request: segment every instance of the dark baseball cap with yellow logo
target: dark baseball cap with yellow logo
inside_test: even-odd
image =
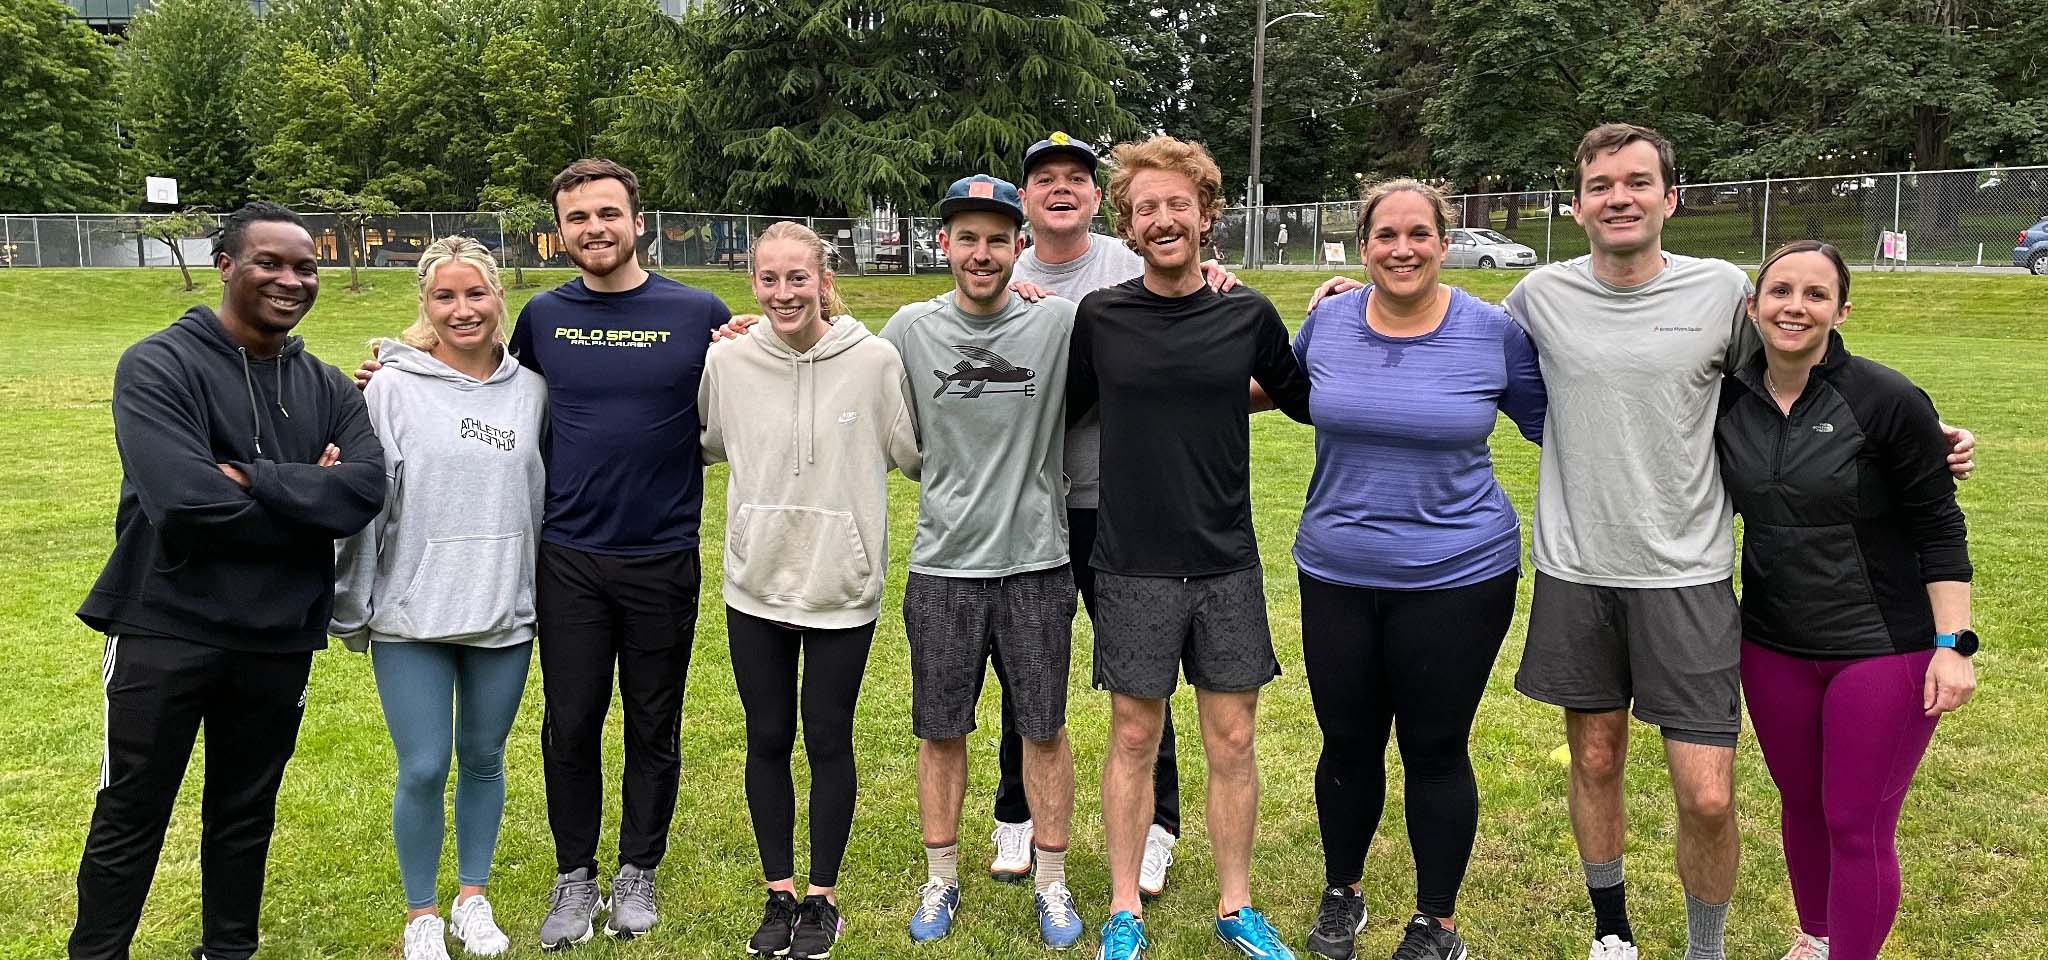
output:
[[[1098,153],[1092,145],[1070,136],[1064,132],[1056,131],[1027,149],[1023,159],[1022,168],[1024,177],[1028,179],[1033,168],[1040,163],[1056,157],[1069,157],[1079,162],[1089,170],[1091,174],[1097,171],[1100,162]]]

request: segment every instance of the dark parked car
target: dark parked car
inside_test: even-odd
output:
[[[377,248],[372,258],[372,265],[378,267],[417,267],[424,251],[425,244],[421,240],[412,238],[394,238],[387,241]]]
[[[2025,267],[2038,276],[2048,276],[2048,217],[2044,217],[2041,221],[2018,235],[2017,244],[2013,253],[2013,262],[2015,266]]]

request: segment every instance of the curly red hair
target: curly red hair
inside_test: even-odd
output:
[[[1194,183],[1198,190],[1200,213],[1210,224],[1199,239],[1199,246],[1209,245],[1211,232],[1222,213],[1222,174],[1216,162],[1202,145],[1161,134],[1141,142],[1118,145],[1112,153],[1110,161],[1114,168],[1109,187],[1110,199],[1117,218],[1117,232],[1133,250],[1139,245],[1130,232],[1132,217],[1130,186],[1137,173],[1146,170],[1161,170],[1181,174]]]

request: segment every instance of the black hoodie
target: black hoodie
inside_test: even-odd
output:
[[[333,541],[353,534],[379,514],[387,490],[382,448],[372,430],[364,400],[345,376],[304,351],[302,339],[291,337],[275,360],[254,359],[232,340],[210,308],[196,305],[169,327],[128,348],[117,365],[112,403],[115,437],[123,470],[113,553],[77,616],[100,632],[166,635],[223,648],[264,652],[311,651],[325,646],[334,588]],[[342,462],[324,469],[316,463],[329,442],[341,448]],[[226,462],[247,474],[251,488],[245,491],[219,469]]]

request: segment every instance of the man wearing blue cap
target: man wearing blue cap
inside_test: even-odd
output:
[[[914,942],[947,936],[960,900],[957,839],[967,771],[966,737],[972,730],[986,662],[993,662],[1023,747],[1023,784],[1036,834],[1031,857],[1040,936],[1055,949],[1071,948],[1084,929],[1063,876],[1073,798],[1073,762],[1066,734],[1066,697],[1076,591],[1069,560],[1064,496],[1065,382],[1075,303],[1053,296],[1032,303],[1009,289],[1025,217],[1016,188],[1006,181],[980,174],[954,182],[938,211],[945,222],[939,237],[957,286],[946,294],[898,310],[880,334],[900,352],[912,387],[913,413],[925,462],[903,611],[911,655],[913,732],[920,739],[917,794],[929,874],[908,927]]]

